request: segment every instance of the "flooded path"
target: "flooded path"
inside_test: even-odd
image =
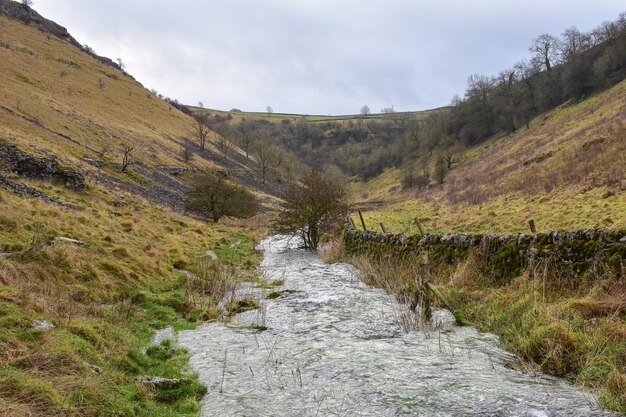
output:
[[[209,390],[202,402],[204,416],[529,416],[612,416],[599,409],[593,396],[575,389],[561,380],[545,376],[530,376],[506,366],[516,360],[514,356],[498,348],[496,336],[477,332],[474,328],[453,326],[449,313],[440,310],[435,316],[439,323],[422,330],[405,331],[400,324],[401,307],[387,293],[363,284],[356,275],[356,269],[346,264],[326,265],[314,254],[294,249],[296,243],[284,237],[273,237],[262,241],[261,247],[265,252],[262,268],[268,280],[282,279],[285,283],[277,289],[265,290],[246,288],[240,290],[263,300],[261,309],[241,314],[230,324],[212,323],[179,334],[178,343],[189,350],[192,366]],[[264,299],[270,291],[283,290],[276,299]],[[250,326],[266,326],[268,330],[260,331]]]

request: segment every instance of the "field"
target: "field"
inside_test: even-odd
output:
[[[416,116],[430,113],[439,109],[432,109],[421,111],[400,112],[388,113],[379,113],[369,114],[366,119],[362,114],[344,115],[316,115],[283,113],[251,112],[241,111],[226,111],[189,106],[196,112],[201,113],[207,113],[226,117],[230,116],[233,121],[237,122],[244,118],[249,119],[259,119],[277,123],[287,120],[292,121],[303,120],[311,122],[338,122],[359,121],[363,122],[370,121],[379,121],[397,117]]]

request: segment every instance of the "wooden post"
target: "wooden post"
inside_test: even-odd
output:
[[[415,221],[415,222],[417,225],[421,235],[425,235],[426,234],[425,230],[422,225],[418,218],[416,216]]]
[[[381,221],[380,225],[382,232],[386,234],[387,232],[383,223]]]
[[[354,221],[351,216],[352,215],[347,215],[347,219],[346,219],[349,226],[350,226],[354,229],[356,229],[356,226]]]
[[[364,231],[367,231],[366,225],[362,214],[361,210],[357,210],[361,221],[362,225]]]
[[[528,269],[530,272],[530,276],[534,281],[535,275],[535,267],[536,249],[532,246],[530,250],[529,263]],[[536,235],[537,232],[536,227],[534,220],[535,219],[530,219],[528,223],[532,234]],[[534,295],[534,291],[533,289],[533,293]]]

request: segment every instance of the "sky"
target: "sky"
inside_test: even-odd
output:
[[[531,0],[519,1],[495,0],[357,0],[34,0],[34,8],[45,17],[65,26],[80,43],[89,45],[100,55],[122,59],[129,73],[145,86],[184,103],[224,110],[264,111],[268,105],[276,112],[308,114],[355,114],[367,103],[373,113],[392,106],[397,111],[423,110],[448,105],[455,94],[463,95],[468,77],[475,73],[494,75],[529,56],[528,47],[534,37],[546,32],[558,35],[572,24],[586,32],[604,21],[616,19],[626,8],[622,0]]]

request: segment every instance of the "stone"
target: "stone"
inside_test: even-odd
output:
[[[163,341],[168,340],[175,340],[176,336],[173,327],[169,326],[162,329],[157,330],[153,336],[150,341],[150,345],[155,346],[160,346]]]
[[[103,373],[103,369],[102,368],[95,365],[84,362],[85,366],[86,366],[96,373],[96,374],[100,375]]]
[[[55,328],[55,325],[48,321],[40,320],[33,320],[33,328],[37,330],[49,330]]]
[[[165,378],[154,376],[140,376],[135,379],[136,383],[147,386],[153,388],[169,389],[173,389],[178,387],[186,382],[186,380],[180,379],[173,379]]]
[[[88,244],[86,242],[70,238],[66,237],[57,237],[55,240],[59,242],[68,243],[74,244],[80,246],[87,246]]]

